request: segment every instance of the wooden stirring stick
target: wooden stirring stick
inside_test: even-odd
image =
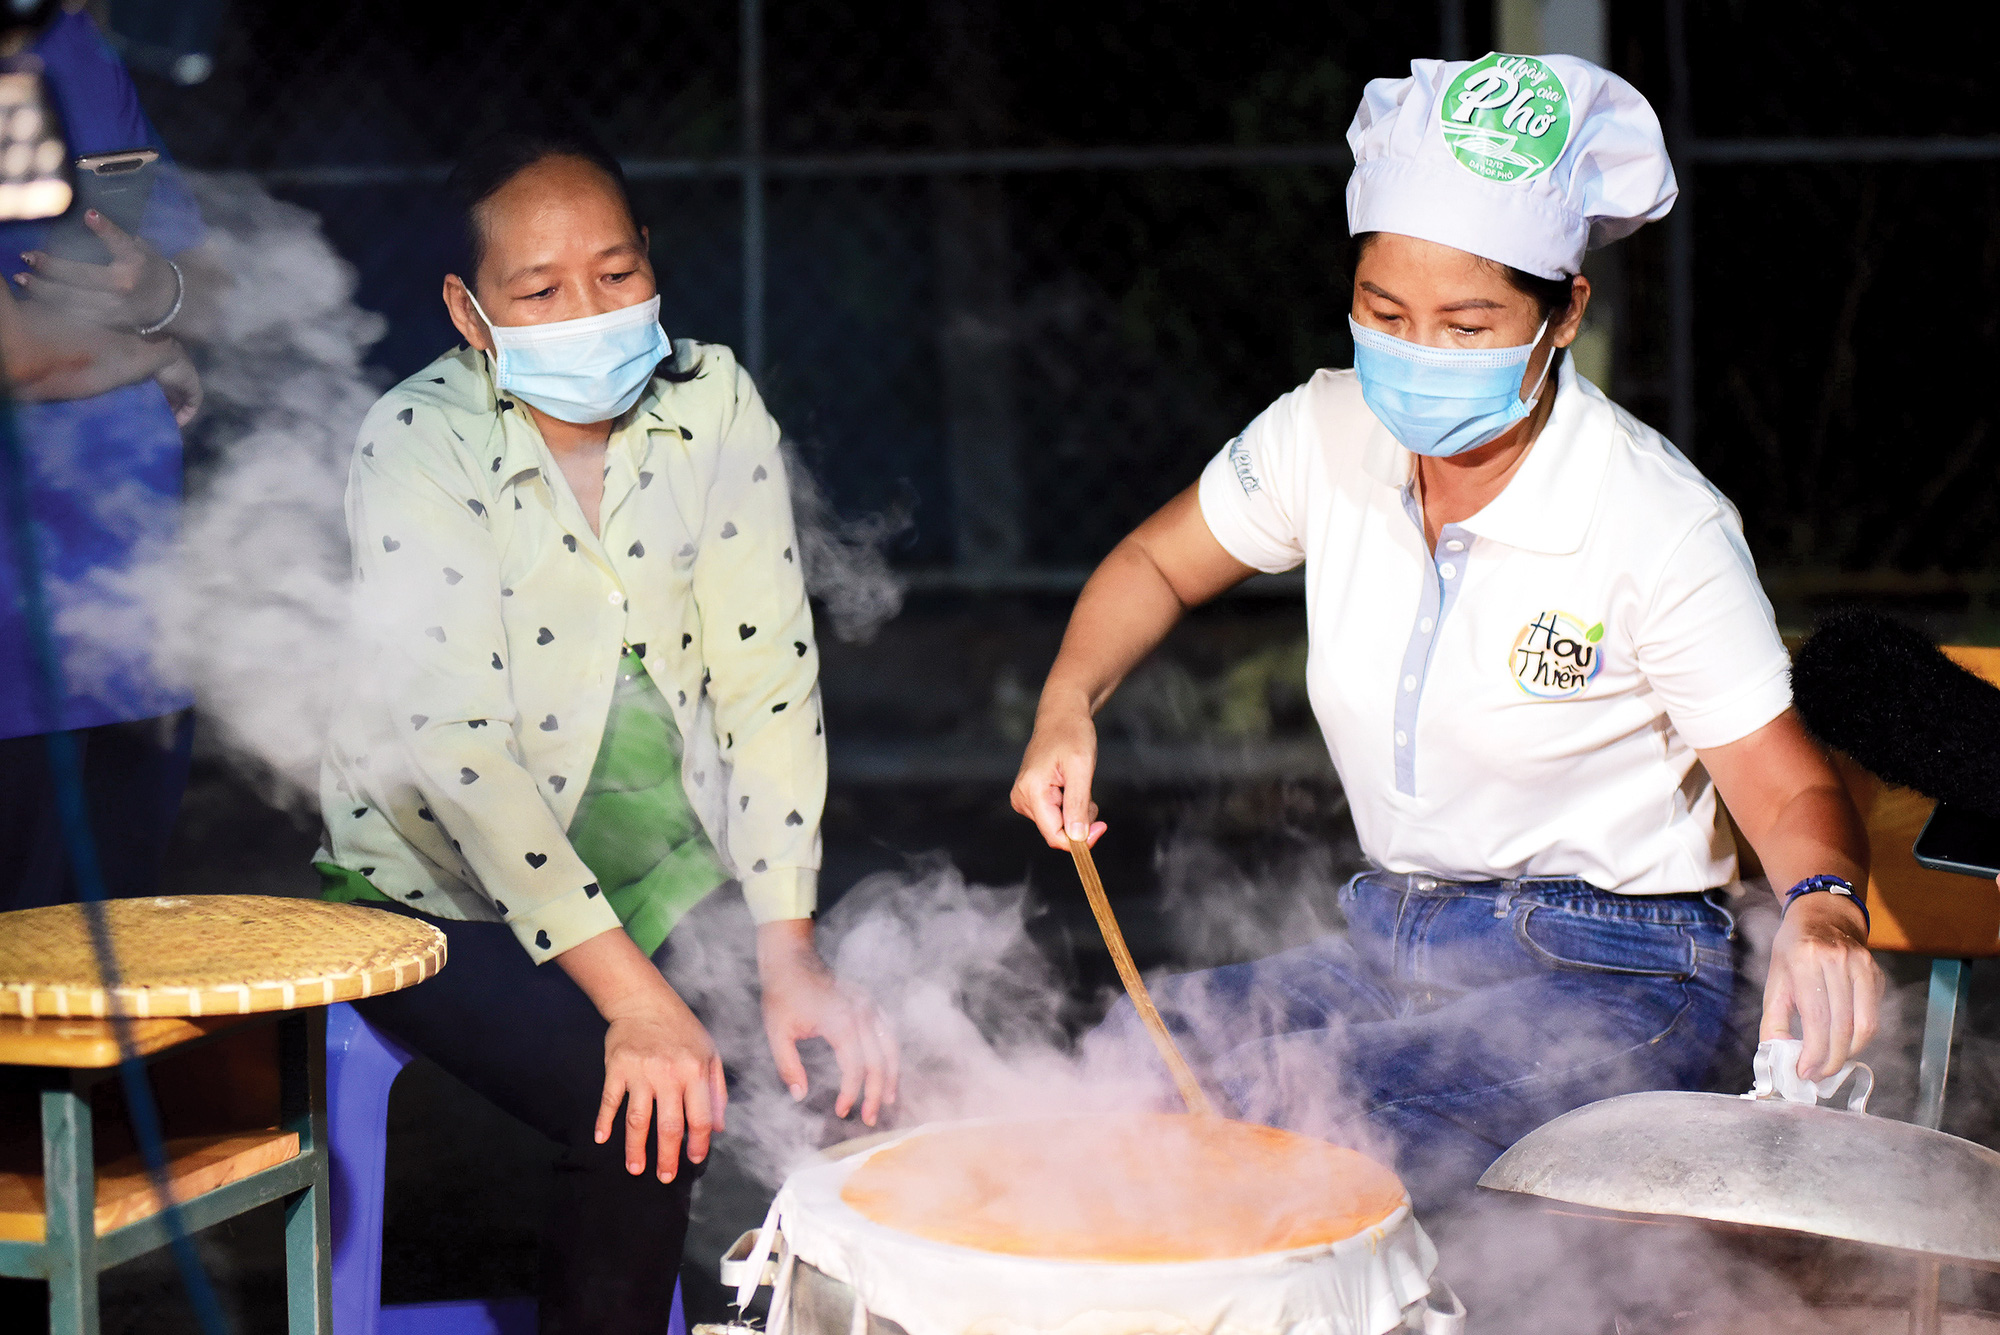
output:
[[[1215,1110],[1193,1074],[1155,1006],[1132,957],[1112,911],[1087,841],[1071,838],[1070,849],[1091,908],[1125,988],[1167,1066],[1190,1113],[1201,1116],[1215,1116]]]

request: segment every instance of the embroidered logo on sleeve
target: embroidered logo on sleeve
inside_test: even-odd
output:
[[[1491,53],[1463,69],[1445,90],[1438,109],[1440,127],[1453,158],[1475,175],[1497,182],[1525,181],[1545,173],[1559,160],[1569,141],[1573,125],[1568,92],[1555,72],[1534,57]]]
[[[1241,434],[1230,441],[1226,449],[1226,453],[1244,492],[1249,495],[1260,490],[1260,483],[1254,471],[1252,458]]]
[[[1518,633],[1510,653],[1510,668],[1516,684],[1524,694],[1540,699],[1569,699],[1581,694],[1601,668],[1604,627],[1600,621],[1586,627],[1582,620],[1560,611],[1541,611]]]

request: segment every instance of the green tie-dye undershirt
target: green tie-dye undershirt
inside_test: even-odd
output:
[[[689,803],[681,781],[682,739],[667,703],[644,669],[641,659],[626,648],[605,729],[588,784],[567,831],[573,848],[592,872],[629,935],[646,955],[653,955],[682,916],[729,877]],[[322,898],[330,900],[390,899],[358,872],[321,861]]]

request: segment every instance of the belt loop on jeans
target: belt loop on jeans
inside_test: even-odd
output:
[[[1736,940],[1737,928],[1737,918],[1727,901],[1731,898],[1728,887],[1720,887],[1703,892],[1703,899],[1723,915],[1727,926],[1726,939],[1732,941]]]
[[[1510,888],[1502,891],[1494,900],[1492,915],[1495,919],[1504,919],[1509,915],[1515,896],[1514,890]]]

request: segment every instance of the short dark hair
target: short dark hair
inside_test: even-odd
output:
[[[1575,275],[1547,278],[1495,261],[1486,261],[1502,270],[1511,287],[1532,299],[1538,306],[1542,318],[1553,323],[1566,317],[1575,299]]]
[[[477,215],[479,207],[526,169],[553,156],[580,159],[606,174],[636,229],[638,220],[622,164],[592,133],[572,123],[503,129],[473,142],[461,153],[445,182],[459,220],[461,276],[470,289],[483,260],[486,240]],[[671,350],[654,373],[676,384],[697,377],[701,372],[700,358],[685,369],[678,369],[678,354]]]
[[[573,125],[556,125],[502,129],[473,142],[462,152],[446,180],[446,188],[459,218],[465,279],[470,284],[484,258],[485,238],[477,218],[477,208],[529,167],[554,156],[580,159],[599,169],[610,179],[629,216],[638,222],[621,163],[588,131]]]
[[[1542,318],[1552,323],[1565,317],[1574,301],[1574,287],[1575,275],[1547,278],[1483,257],[1479,257],[1483,263],[1500,271],[1512,287],[1535,302]],[[1362,254],[1379,233],[1368,231],[1354,236],[1356,259]]]

